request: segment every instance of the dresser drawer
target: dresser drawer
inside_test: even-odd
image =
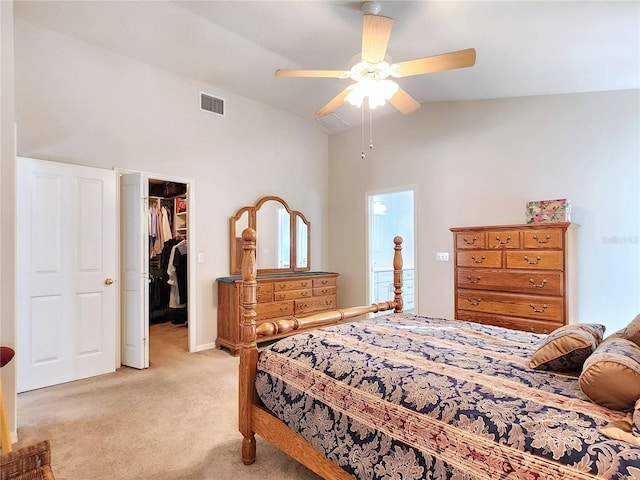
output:
[[[551,251],[531,250],[525,251],[514,251],[506,252],[506,269],[539,269],[562,270],[564,265],[563,256],[563,252],[558,250]]]
[[[258,282],[256,289],[256,299],[258,303],[264,303],[273,301],[273,282]]]
[[[486,325],[493,325],[511,329],[519,330],[541,334],[548,334],[552,332],[563,325],[563,323],[540,320],[525,319],[505,316],[470,312],[461,310],[457,312],[456,319],[469,321]]]
[[[526,295],[506,293],[487,292],[479,290],[462,289],[457,292],[457,309],[477,312],[494,313],[503,315],[548,320],[562,322],[563,316],[563,299],[558,297]]]
[[[321,287],[315,288],[314,286],[313,292],[313,296],[317,297],[322,296],[332,295],[336,295],[337,291],[337,287],[335,286],[328,286],[326,287]]]
[[[495,231],[487,232],[487,248],[496,249],[507,249],[520,248],[519,235],[519,230],[506,230],[504,231]]]
[[[540,229],[523,232],[523,248],[530,248],[541,249],[545,248],[552,249],[561,249],[563,246],[563,231],[556,229]]]
[[[294,300],[289,301],[256,304],[255,310],[257,315],[256,320],[275,318],[281,317],[292,316],[294,313]]]
[[[457,251],[457,266],[469,267],[498,268],[502,267],[502,252],[498,251],[478,250],[471,250],[467,251]]]
[[[300,279],[283,281],[274,281],[274,293],[276,293],[288,290],[299,290],[308,289],[313,287],[313,283],[311,278]]]
[[[459,249],[482,249],[486,247],[485,234],[481,232],[460,232],[455,234],[456,248]]]
[[[313,291],[310,287],[309,289],[297,290],[289,290],[279,291],[275,292],[274,297],[274,301],[279,301],[293,299],[305,298],[309,298],[313,296]]]
[[[332,309],[335,309],[337,304],[335,294],[323,297],[316,297],[306,300],[295,300],[295,311],[296,315],[310,314],[314,312]]]
[[[563,274],[560,272],[538,272],[534,271],[522,272],[486,269],[459,268],[456,274],[457,286],[464,289],[495,290],[509,292],[540,294],[546,295],[559,296],[563,295]]]
[[[256,294],[259,295],[263,295],[272,294],[273,292],[273,283],[271,282],[258,282],[256,286]]]
[[[314,278],[313,281],[313,286],[314,288],[323,287],[336,286],[337,284],[337,277],[322,277],[320,278]]]

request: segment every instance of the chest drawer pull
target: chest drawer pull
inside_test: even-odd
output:
[[[536,257],[536,260],[532,261],[531,262],[526,254],[523,259],[525,261],[530,265],[534,265],[538,264],[541,260],[541,257],[539,256]]]
[[[286,312],[287,311],[289,307],[287,306],[282,306],[278,309],[282,312]]]
[[[472,283],[474,284],[478,284],[481,278],[482,277],[478,276],[474,279],[471,275],[467,275],[467,279]]]
[[[475,299],[475,300],[470,298],[466,298],[466,299],[470,305],[475,306],[479,305],[482,300],[483,299],[479,298]]]
[[[544,328],[542,332],[539,333],[548,334],[550,333],[548,329]],[[530,331],[533,333],[538,333],[534,327],[530,327]]]
[[[328,282],[328,280],[324,279],[320,281],[322,282],[321,283],[324,285],[326,285]]]
[[[533,311],[537,313],[542,313],[547,309],[547,305],[545,304],[543,304],[541,308],[538,308],[533,304],[531,302],[530,306]]]
[[[541,283],[537,284],[536,284],[534,279],[530,277],[529,281],[532,287],[537,288],[543,288],[546,284],[547,282],[544,278]]]
[[[506,239],[506,241],[502,241],[500,238],[500,236],[496,236],[496,241],[500,244],[506,244],[510,243],[511,237],[509,234]]]
[[[468,245],[473,245],[476,243],[477,239],[477,238],[475,235],[470,242],[466,237],[467,236],[463,237],[463,242]]]
[[[551,237],[548,234],[546,235],[544,240],[539,239],[537,235],[535,234],[534,233],[533,238],[535,241],[540,244],[549,243]]]
[[[471,258],[475,263],[479,264],[483,263],[486,257],[483,255],[478,261],[475,256],[471,256]]]

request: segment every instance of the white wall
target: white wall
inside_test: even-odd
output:
[[[640,94],[638,90],[460,102],[427,103],[409,116],[393,114],[374,121],[375,147],[362,161],[360,127],[330,137],[330,269],[341,272],[340,305],[360,304],[366,301],[366,259],[365,244],[366,192],[411,186],[416,187],[418,292],[419,314],[452,318],[454,313],[453,263],[435,262],[436,251],[453,251],[453,237],[448,228],[459,226],[525,223],[525,202],[532,200],[567,198],[572,201],[572,221],[579,224],[579,313],[581,322],[600,322],[608,325],[608,334],[627,324],[640,310]]]
[[[216,340],[217,296],[215,278],[229,274],[228,218],[241,206],[254,204],[263,195],[277,195],[285,199],[291,208],[303,212],[312,224],[312,269],[326,269],[327,245],[328,142],[326,135],[309,122],[264,105],[81,42],[15,18],[16,117],[18,128],[18,155],[105,168],[113,167],[195,179],[195,196],[189,210],[195,216],[195,251],[206,253],[206,262],[197,266],[198,319],[197,344],[201,347],[209,346]],[[201,90],[225,99],[226,117],[199,111],[199,94]]]

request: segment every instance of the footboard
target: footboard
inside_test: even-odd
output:
[[[344,471],[320,455],[313,447],[258,405],[256,399],[255,384],[258,356],[257,340],[259,337],[285,333],[293,333],[297,330],[315,328],[371,313],[390,310],[399,313],[403,310],[402,289],[402,237],[394,237],[394,300],[365,306],[358,306],[324,312],[301,318],[292,317],[263,323],[256,327],[255,318],[257,275],[255,230],[248,228],[243,231],[242,285],[243,309],[241,332],[242,343],[240,352],[239,387],[239,429],[243,436],[242,451],[243,462],[248,465],[254,463],[256,451],[255,438],[256,433],[312,470],[325,478],[350,478]],[[272,435],[275,430],[279,435]]]

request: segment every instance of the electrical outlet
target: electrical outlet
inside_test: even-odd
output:
[[[437,252],[436,257],[438,262],[439,261],[449,261],[449,252]]]

